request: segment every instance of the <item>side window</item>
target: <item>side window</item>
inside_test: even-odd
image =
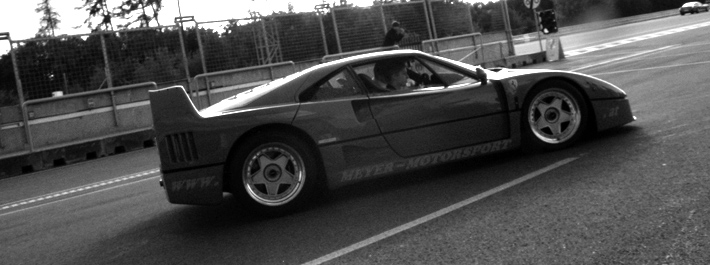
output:
[[[478,82],[478,80],[461,72],[457,70],[454,70],[446,66],[427,60],[423,61],[434,73],[431,77],[432,83],[442,83],[446,86],[465,84]]]
[[[356,66],[353,68],[359,79],[364,85],[368,93],[384,93],[409,91],[432,86],[443,86],[443,83],[432,83],[430,77],[432,76],[432,72],[414,57],[395,57],[383,59],[370,63]]]
[[[321,101],[346,97],[358,95],[362,94],[356,82],[352,76],[345,68],[336,74],[331,76],[305,91],[299,96],[299,100],[302,102]]]

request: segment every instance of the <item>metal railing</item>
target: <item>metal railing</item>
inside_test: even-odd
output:
[[[269,80],[274,80],[285,75],[276,76],[274,69],[278,67],[291,66],[291,69],[288,74],[296,72],[295,63],[291,61],[278,63],[265,65],[248,67],[201,74],[198,75],[193,78],[195,86],[190,85],[189,92],[193,98],[193,102],[196,102],[198,109],[202,108],[199,98],[201,89],[200,84],[204,83],[204,93],[207,97],[207,106],[212,105],[212,95],[211,90],[216,87],[210,80],[210,78],[224,77],[227,76],[231,77],[237,74],[257,70],[268,69],[269,76]],[[240,84],[231,82],[220,86],[221,87],[232,85],[238,85]]]
[[[113,113],[114,122],[114,126],[118,127],[120,126],[118,116],[118,106],[115,99],[115,92],[144,87],[150,87],[153,89],[157,89],[157,84],[154,82],[146,82],[144,83],[134,84],[106,89],[92,91],[72,94],[59,97],[55,97],[38,99],[25,101],[21,106],[23,115],[23,122],[20,126],[24,127],[25,134],[29,152],[33,152],[42,151],[35,146],[31,125],[38,122],[31,121],[31,116],[27,106],[69,100],[75,98],[87,97],[100,94],[108,94],[111,98],[111,107],[101,107],[106,108]],[[55,122],[65,120],[74,119],[93,114],[94,113],[83,113],[80,111],[73,113],[55,116],[51,116],[47,122],[51,121]],[[90,141],[90,139],[83,139],[79,140],[63,142],[50,147],[52,148],[60,148]],[[152,128],[149,126],[145,128],[140,128],[143,130]],[[89,108],[92,108],[91,103],[89,103]]]
[[[485,54],[483,51],[483,42],[481,33],[472,33],[470,34],[434,39],[422,41],[422,50],[425,52],[444,57],[448,57],[444,55],[458,54],[460,51],[469,52],[457,58],[451,58],[459,61],[463,61],[475,54],[480,54],[480,58],[475,58],[472,62],[485,61]]]

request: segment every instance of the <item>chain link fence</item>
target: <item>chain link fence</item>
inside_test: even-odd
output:
[[[262,15],[254,14],[248,18],[201,22],[192,17],[176,18],[176,25],[161,27],[34,39],[18,41],[11,41],[16,88],[4,87],[12,82],[0,82],[2,95],[16,96],[18,99],[0,101],[4,105],[17,105],[21,101],[81,92],[151,81],[162,87],[178,84],[188,87],[191,78],[199,74],[291,61],[295,62],[316,61],[327,55],[381,47],[385,35],[393,21],[398,21],[405,30],[405,36],[399,47],[422,50],[421,41],[469,34],[479,31],[480,25],[474,25],[471,6],[460,2],[442,1],[420,1],[400,3],[380,3],[370,7],[354,7],[340,6],[307,13]],[[503,18],[500,14],[493,12],[491,16]],[[501,27],[502,23],[495,23],[495,29]]]
[[[432,1],[430,2],[434,28],[434,38],[441,38],[472,33],[474,32],[470,10],[466,4],[462,3],[449,3],[446,1]]]
[[[116,32],[104,32],[82,35],[65,36],[54,38],[40,38],[11,42],[16,74],[19,78],[24,101],[29,100],[82,92],[144,82],[175,83],[187,79],[185,64],[186,59],[181,51],[180,31],[176,26],[170,27],[148,28]]]

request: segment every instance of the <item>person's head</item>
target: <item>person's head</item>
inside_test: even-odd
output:
[[[397,89],[400,89],[406,87],[408,77],[406,67],[406,61],[398,59],[391,59],[378,62],[375,64],[374,71],[375,79],[379,81],[387,84]]]

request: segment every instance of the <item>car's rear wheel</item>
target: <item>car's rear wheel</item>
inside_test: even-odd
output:
[[[588,118],[588,113],[586,104],[578,90],[570,84],[564,81],[556,80],[552,80],[540,84],[533,89],[524,103],[522,127],[525,144],[529,149],[536,150],[540,149],[547,150],[555,150],[564,148],[569,146],[579,139],[585,131]]]
[[[321,172],[321,167],[314,150],[302,140],[282,132],[270,132],[257,135],[248,139],[242,146],[230,165],[230,180],[231,190],[242,206],[263,215],[272,216],[278,216],[291,213],[305,206],[311,201],[318,191]]]

